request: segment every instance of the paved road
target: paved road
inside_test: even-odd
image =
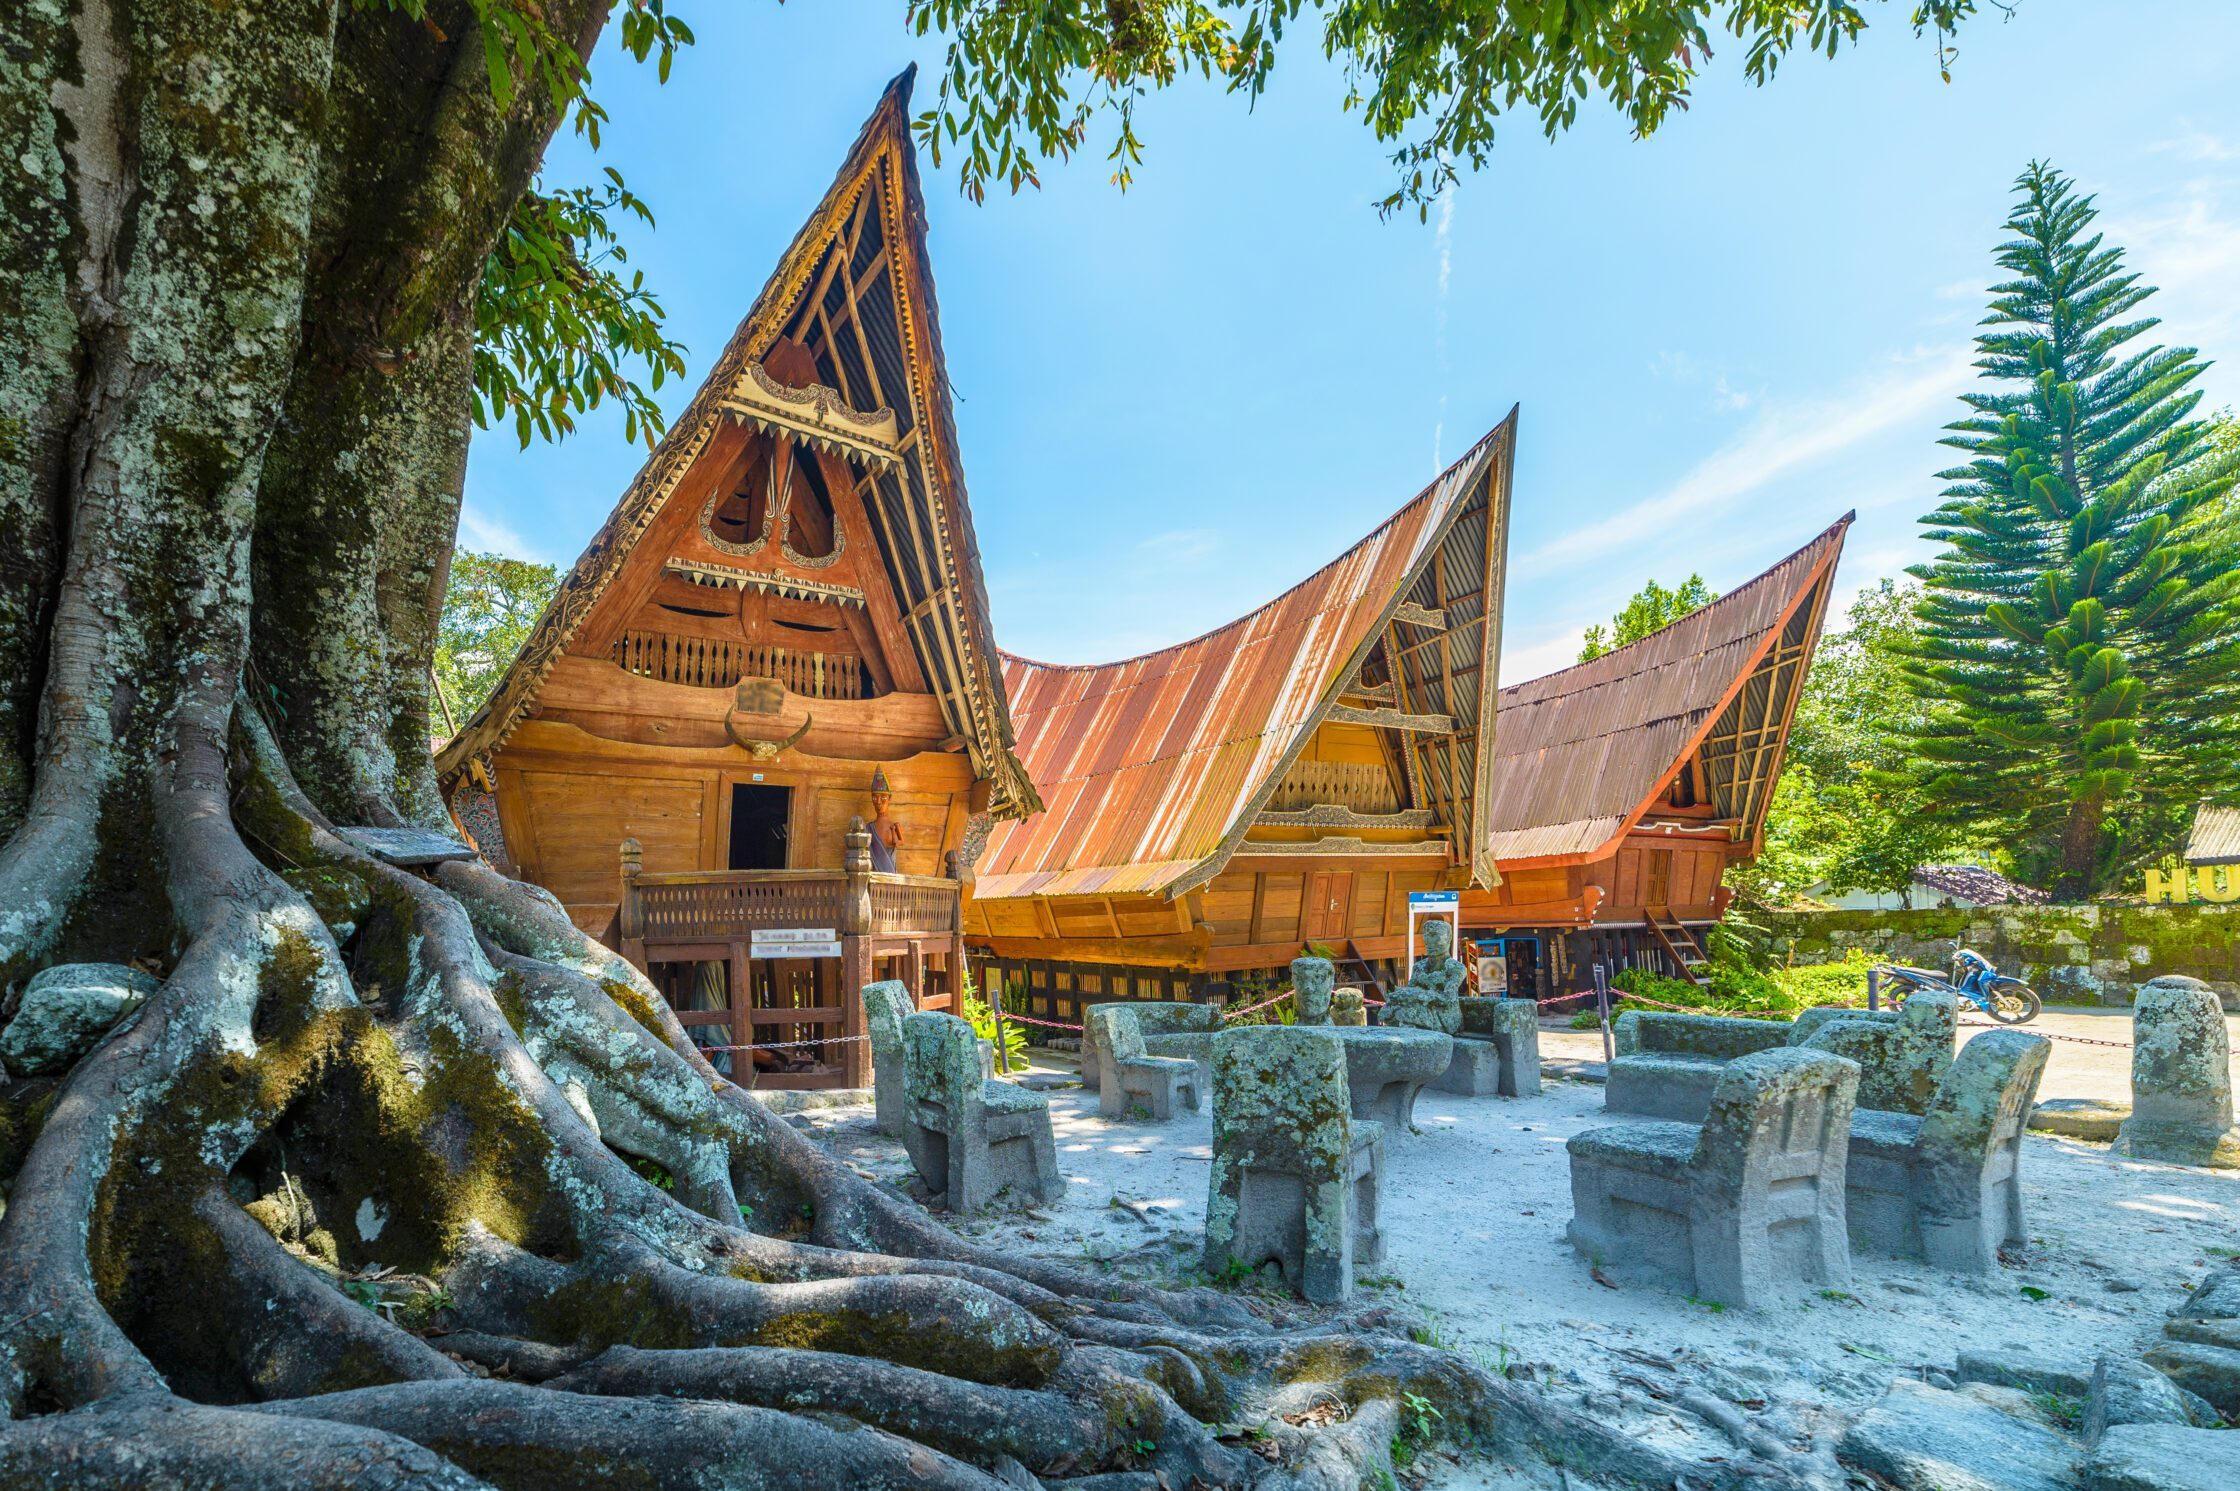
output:
[[[2130,1096],[2129,1073],[2132,1022],[2128,1010],[2056,1006],[2022,1029],[2054,1038],[2053,1050],[2039,1098],[2098,1098],[2128,1103]],[[1553,1028],[1544,1021],[1541,1037],[1543,1055],[1597,1062],[1603,1057],[1599,1032]],[[2240,1016],[2228,1015],[2226,1024],[2233,1046],[2240,1046]],[[2124,1042],[2122,1047],[2089,1044],[2085,1041]],[[1973,1026],[1963,1025],[1963,1035],[1973,1034]]]

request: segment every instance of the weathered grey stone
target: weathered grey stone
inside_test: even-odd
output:
[[[2231,1045],[2218,996],[2199,979],[2168,976],[2155,979],[2139,989],[2134,1008],[2133,1107],[2115,1142],[2118,1151],[2138,1158],[2224,1169],[2240,1169],[2240,1131],[2235,1131],[2231,1079]]]
[[[2028,1125],[2031,1130],[2096,1142],[2113,1142],[2131,1111],[2130,1104],[2101,1099],[2048,1099],[2035,1105]]]
[[[1293,959],[1290,966],[1293,993],[1294,1023],[1301,1026],[1328,1026],[1331,1022],[1330,1015],[1336,970],[1329,959],[1311,956]]]
[[[1971,1040],[1947,1071],[1925,1116],[1857,1109],[1851,1122],[1846,1187],[1850,1235],[1856,1246],[1906,1257],[1920,1257],[1946,1271],[1981,1274],[1997,1270],[2001,1248],[2020,1245],[2026,1238],[2019,1173],[2025,1119],[2050,1054],[2050,1042],[2018,1030],[1986,1031]]]
[[[1362,990],[1354,986],[1342,986],[1333,991],[1331,1022],[1334,1026],[1351,1027],[1365,1027],[1367,1023],[1367,1012]]]
[[[1213,1097],[1213,1157],[1206,1217],[1205,1270],[1217,1279],[1275,1260],[1293,1289],[1317,1303],[1340,1303],[1352,1294],[1354,1265],[1382,1257],[1379,1217],[1384,1147],[1381,1125],[1350,1118],[1345,1050],[1336,1031],[1264,1025],[1226,1030],[1216,1037]]]
[[[1825,1024],[1843,1020],[1895,1023],[1901,1014],[1897,1009],[1884,1008],[1871,1010],[1862,1007],[1840,1006],[1813,1006],[1800,1011],[1791,1022],[1790,1032],[1785,1039],[1787,1044],[1802,1045]]]
[[[1637,1271],[1678,1284],[1692,1294],[1731,1305],[1758,1305],[1783,1283],[1804,1279],[1839,1289],[1851,1282],[1844,1199],[1846,1139],[1858,1077],[1856,1064],[1819,1052],[1783,1048],[1752,1053],[1725,1065],[1703,1125],[1667,1121],[1611,1125],[1577,1134],[1568,1143],[1575,1211],[1567,1235],[1581,1255],[1615,1271]]]
[[[2113,1425],[2099,1441],[2083,1468],[2083,1491],[2230,1491],[2240,1484],[2240,1433],[2151,1422]]]
[[[1899,1491],[2076,1491],[2077,1449],[2063,1436],[1954,1392],[1900,1378],[1887,1394],[1849,1427],[1838,1444],[1837,1455],[1841,1462],[1869,1472]]]
[[[1189,1002],[1113,1001],[1135,1011],[1148,1053],[1159,1055],[1179,1055],[1185,1052],[1165,1048],[1160,1038],[1175,1033],[1210,1033],[1220,1028],[1220,1011],[1214,1006]],[[1095,1090],[1101,1078],[1094,1028],[1089,1015],[1104,1004],[1095,1004],[1085,1007],[1081,1054],[1081,1081],[1084,1089]],[[1210,1078],[1210,1066],[1201,1071],[1201,1078]]]
[[[903,1035],[903,1022],[917,1010],[906,984],[891,980],[865,985],[861,991],[873,1064],[876,1127],[880,1133],[899,1139],[903,1135],[906,1118]]]
[[[2044,1357],[2022,1351],[2002,1348],[1965,1350],[1959,1353],[1954,1374],[1957,1381],[1989,1384],[2082,1399],[2088,1394],[2095,1369],[2092,1363]]]
[[[1422,923],[1426,954],[1413,962],[1408,984],[1391,993],[1379,1018],[1382,1025],[1425,1029],[1453,1037],[1461,1028],[1460,994],[1465,985],[1466,969],[1452,956],[1453,928],[1446,921],[1432,920]]]
[[[911,1013],[903,1022],[906,1117],[903,1140],[915,1169],[943,1206],[953,1211],[973,1211],[1002,1198],[1017,1205],[1057,1200],[1063,1192],[1047,1100],[1014,1084],[984,1079],[972,1026],[960,1018],[939,1011]]]
[[[2111,1427],[2129,1424],[2172,1424],[2193,1427],[2193,1416],[2182,1392],[2172,1381],[2140,1359],[2105,1354],[2097,1359],[2087,1387],[2083,1433],[2087,1444],[2098,1443]]]
[[[2164,1323],[2163,1334],[2173,1340],[2221,1347],[2232,1350],[2240,1350],[2240,1320],[2174,1318]]]
[[[1954,1059],[1958,1006],[1952,995],[1926,992],[1911,996],[1895,1018],[1840,1018],[1821,1022],[1798,1033],[1793,1031],[1789,1043],[1827,1051],[1857,1061],[1863,1068],[1857,1105],[1861,1108],[1918,1115],[1926,1113]]]
[[[2172,1312],[2177,1317],[2200,1320],[2240,1319],[2240,1262],[2229,1262],[2211,1271],[2180,1306]]]
[[[2192,1342],[2164,1340],[2144,1353],[2145,1362],[2171,1379],[2177,1386],[2202,1398],[2228,1420],[2240,1421],[2240,1350]]]
[[[1188,1058],[1147,1055],[1136,1011],[1124,1004],[1103,1004],[1091,1007],[1088,1023],[1095,1027],[1099,1062],[1099,1112],[1106,1118],[1132,1117],[1139,1109],[1155,1122],[1170,1121],[1178,1105],[1196,1111],[1201,1102],[1196,1061]]]
[[[1355,1118],[1382,1122],[1391,1132],[1412,1132],[1414,1104],[1421,1089],[1449,1069],[1453,1039],[1435,1031],[1415,1028],[1382,1026],[1370,1028],[1334,1028],[1345,1054],[1351,1111]]]
[[[24,992],[16,1015],[0,1035],[0,1059],[18,1076],[63,1071],[96,1046],[107,1033],[160,987],[158,979],[122,964],[84,963],[51,966],[33,977]]]
[[[1432,1084],[1436,1089],[1469,1095],[1536,1096],[1542,1091],[1537,1002],[1528,999],[1468,998],[1459,1001],[1462,1024],[1448,1071]]]
[[[1615,1059],[1609,1065],[1605,1088],[1605,1111],[1690,1123],[1703,1123],[1724,1067],[1734,1058],[1784,1045],[1790,1026],[1783,1022],[1629,1010],[1618,1017],[1614,1037]]]

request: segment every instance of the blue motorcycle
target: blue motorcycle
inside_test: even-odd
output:
[[[1880,968],[1892,1009],[1902,1008],[1908,993],[1922,990],[1949,993],[1974,1006],[1999,1024],[2018,1025],[2034,1020],[2043,1008],[2039,994],[2022,980],[1999,974],[1993,965],[1981,955],[1963,947],[1955,950],[1948,976],[1928,970],[1887,964]]]

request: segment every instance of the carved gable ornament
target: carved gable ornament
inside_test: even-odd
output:
[[[865,413],[852,408],[838,391],[818,383],[792,388],[771,375],[761,364],[749,364],[720,405],[729,415],[773,437],[799,439],[817,449],[884,471],[898,465],[898,419],[890,407]]]

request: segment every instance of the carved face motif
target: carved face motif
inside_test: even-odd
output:
[[[870,796],[870,804],[875,817],[885,817],[891,800],[891,795],[883,792],[873,792]]]
[[[1320,1024],[1326,1021],[1330,1011],[1335,972],[1331,961],[1318,957],[1302,957],[1292,961],[1291,970],[1297,1022],[1304,1024]]]
[[[1422,929],[1427,957],[1435,963],[1444,961],[1451,955],[1453,947],[1453,925],[1445,920],[1434,919],[1423,922]]]

